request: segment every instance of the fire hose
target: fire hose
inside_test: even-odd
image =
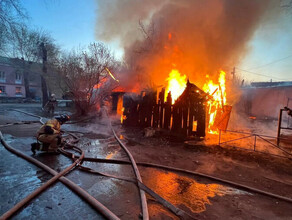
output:
[[[223,183],[239,189],[240,189],[254,193],[260,194],[278,199],[282,200],[286,202],[292,203],[292,198],[290,198],[283,196],[264,191],[256,188],[237,183],[233,181],[227,180],[217,177],[202,173],[183,169],[152,163],[141,162],[137,162],[137,165],[140,166],[150,167],[167,170],[174,172],[180,172],[197,176],[210,179],[211,180]],[[82,159],[84,161],[99,162],[104,163],[123,164],[128,165],[132,164],[129,161],[112,159],[94,158],[90,158],[86,157]]]
[[[82,171],[84,172],[88,172],[92,174],[99,175],[106,177],[112,178],[129,182],[131,182],[138,185],[138,187],[150,195],[154,198],[160,203],[182,219],[188,220],[189,219],[197,219],[194,217],[189,215],[189,214],[173,205],[173,204],[163,198],[148,187],[140,181],[138,179],[125,177],[112,175],[110,174],[103,173],[87,167],[79,165],[81,166],[77,167]],[[72,153],[65,151],[63,147],[60,151],[62,154],[72,159],[72,160],[76,160],[76,156],[72,155]],[[127,164],[132,165],[131,162],[127,161]]]
[[[37,196],[54,183],[62,176],[68,173],[81,163],[83,158],[84,158],[84,152],[82,152],[81,156],[76,160],[68,167],[61,172],[57,174],[52,178],[25,198],[18,203],[12,208],[8,211],[4,213],[1,217],[1,219],[6,219],[10,217],[14,214],[21,208],[34,198]],[[6,149],[14,153],[16,153],[17,152],[6,144]],[[2,133],[0,131],[0,136],[1,142],[5,147],[5,142],[4,144]]]
[[[159,168],[168,170],[172,171],[176,171],[185,173],[195,175],[217,181],[231,186],[237,188],[254,193],[260,194],[278,199],[288,202],[292,203],[292,199],[287,197],[282,196],[261,190],[231,181],[227,180],[201,173],[182,169],[162,165],[150,163],[142,163],[138,162],[137,164],[142,166]],[[155,198],[159,202],[163,205],[171,210],[175,214],[180,217],[184,219],[193,218],[183,211],[174,206],[147,187],[141,181],[125,177],[119,177],[99,172],[87,167],[79,166],[82,171],[88,172],[107,177],[112,178],[118,179],[131,182],[138,184],[139,188],[143,190]],[[101,162],[107,163],[128,164],[132,165],[131,162],[122,160],[114,160],[94,158],[84,158],[84,161]],[[119,139],[114,132],[116,140],[121,143]],[[63,154],[66,155],[66,151],[62,151]],[[67,154],[68,157],[71,154]]]
[[[148,210],[147,207],[147,203],[146,196],[144,191],[140,189],[140,194],[142,206],[143,220],[148,220],[149,218]],[[124,149],[127,153],[130,158],[136,176],[139,181],[142,182],[142,180],[136,164],[132,156],[128,150],[126,148],[121,142],[119,142],[120,144]],[[42,117],[34,114],[29,113],[19,110],[14,109],[14,111],[16,111],[35,117],[40,118],[40,121],[43,125]],[[118,139],[113,129],[112,130],[114,134],[117,139],[118,141]]]
[[[18,151],[7,144],[4,140],[1,131],[0,134],[0,140],[4,147],[11,152],[37,166],[49,173],[53,175],[54,175],[54,177],[46,183],[46,185],[47,183],[46,187],[39,192],[38,193],[42,192],[44,190],[57,180],[59,180],[77,194],[90,204],[93,208],[103,215],[108,219],[120,219],[86,191],[70,180],[63,176],[64,175],[71,169],[79,163],[80,164],[82,160],[76,160],[77,162],[72,164],[72,165],[60,173],[57,173],[57,172],[46,165],[35,159],[19,151]],[[16,207],[16,211],[14,207],[12,212],[11,209],[8,214],[7,212],[0,217],[0,219],[6,219],[10,217],[18,210],[19,210],[19,207]],[[26,196],[27,201],[23,201],[26,203],[32,199],[32,198],[38,194],[31,196],[30,194],[27,198]],[[82,153],[80,157],[84,158],[84,153],[79,149]],[[51,181],[48,185],[48,182]]]
[[[117,136],[110,122],[110,126],[113,133],[116,139],[127,154],[130,159],[132,166],[134,170],[134,172],[138,181],[138,182],[142,183],[142,179],[136,163],[133,157],[129,151],[126,147]],[[145,192],[141,189],[139,188],[140,195],[142,208],[143,218],[143,220],[147,220],[149,219],[149,215],[147,206],[147,202]]]
[[[271,193],[251,187],[233,182],[233,181],[226,180],[212,176],[205,174],[191,171],[162,165],[150,163],[139,163],[139,162],[136,164],[143,166],[159,168],[175,171],[182,172],[207,178],[227,184],[232,186],[238,188],[248,191],[253,192],[267,196],[282,200],[288,202],[292,203],[292,199],[287,197],[282,196]],[[139,187],[141,188],[151,195],[147,189],[143,188],[144,183],[139,183],[139,180],[130,179],[130,178],[111,176],[113,175],[104,174],[97,171],[90,170],[87,171],[101,175],[119,179],[132,182],[137,182]],[[84,161],[88,161],[101,162],[108,163],[127,164],[132,164],[128,161],[118,160],[103,159],[95,158],[84,158],[83,162]],[[78,167],[82,170],[91,169],[84,167],[80,166]],[[119,140],[116,135],[115,136],[116,139]],[[79,157],[77,156],[76,155],[75,159]]]
[[[42,124],[44,124],[43,119],[43,117],[30,113],[15,109],[11,109],[14,111],[15,111],[25,114],[29,115],[33,117],[39,118],[39,122]]]
[[[6,127],[14,125],[30,124],[37,123],[41,123],[38,121],[26,121],[22,122],[9,123],[2,125],[0,125],[0,127]]]
[[[10,146],[5,142],[1,132],[0,130],[0,141],[6,149],[41,168],[51,174],[55,176],[34,192],[28,196],[15,206],[0,217],[0,219],[6,219],[10,217],[15,213],[28,202],[42,192],[59,179],[60,181],[85,200],[96,210],[103,215],[108,219],[120,219],[97,200],[80,187],[73,182],[63,176],[63,175],[67,174],[70,170],[77,166],[82,164],[82,160],[84,156],[84,152],[80,148],[73,146],[81,155],[78,160],[77,160],[70,166],[60,173],[58,173],[54,170],[39,161],[20,152],[16,150]],[[44,125],[43,118],[37,115],[18,110],[13,110],[35,117],[40,118],[39,122]],[[69,134],[76,138],[78,138],[73,134]]]

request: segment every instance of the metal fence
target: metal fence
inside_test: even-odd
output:
[[[223,144],[225,144],[241,140],[249,138],[253,138],[253,147],[252,151],[271,155],[281,157],[292,159],[292,152],[290,152],[286,150],[274,143],[267,139],[270,138],[275,139],[277,142],[277,137],[270,136],[251,133],[246,132],[234,131],[229,130],[223,131],[224,132],[226,132],[240,134],[246,135],[245,136],[238,138],[232,139],[225,141],[222,142],[222,129],[219,132],[219,146]],[[261,150],[259,150],[257,146],[258,142],[259,139],[265,142],[266,143],[268,143],[268,146],[273,147],[271,148],[278,149],[281,153],[282,151],[282,155],[274,154],[269,152],[265,152]],[[239,147],[233,145],[231,146],[239,149],[248,150],[250,151],[250,149]],[[289,140],[285,138],[279,138],[282,140]],[[291,142],[291,150],[292,148],[292,140]]]

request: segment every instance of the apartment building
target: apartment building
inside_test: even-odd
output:
[[[21,69],[16,67],[13,62],[14,59],[7,58],[5,57],[0,57],[0,97],[26,97],[24,82],[24,78]]]

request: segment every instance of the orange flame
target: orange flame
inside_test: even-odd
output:
[[[203,90],[211,95],[212,95],[212,99],[210,99],[207,103],[207,111],[209,115],[208,131],[209,133],[218,134],[218,130],[217,132],[213,127],[217,113],[223,110],[223,106],[226,105],[226,96],[225,77],[225,73],[224,71],[220,71],[220,75],[218,80],[220,84],[214,84],[212,80],[211,80],[203,86]]]
[[[123,96],[119,95],[121,96],[118,96],[117,109],[117,115],[120,115],[121,117],[121,124],[123,124],[123,122],[126,118],[126,116],[122,113],[124,113],[123,100]]]
[[[203,86],[203,90],[207,93],[213,98],[207,101],[207,112],[209,117],[208,128],[208,133],[219,134],[215,127],[214,129],[214,124],[216,116],[223,111],[223,106],[226,105],[226,96],[225,75],[226,75],[224,71],[220,71],[220,74],[218,80],[219,84],[215,84],[211,79]],[[168,84],[165,95],[165,101],[169,91],[171,92],[172,98],[172,105],[176,101],[181,94],[182,94],[186,87],[186,75],[181,75],[178,70],[174,69],[170,72],[169,76],[166,80]],[[206,78],[209,78],[209,75],[206,75]],[[193,125],[195,127],[197,126]]]
[[[172,103],[173,105],[176,99],[182,94],[186,87],[186,75],[181,75],[178,70],[174,69],[170,72],[169,77],[165,80],[168,81],[168,85],[166,89],[166,93],[165,100],[168,93],[170,90],[172,97]]]

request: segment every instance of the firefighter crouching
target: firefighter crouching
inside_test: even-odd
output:
[[[37,141],[39,142],[31,144],[31,151],[35,154],[37,150],[51,152],[57,152],[59,146],[61,145],[62,141],[61,129],[61,125],[68,121],[71,118],[67,115],[60,115],[62,116],[58,116],[53,119],[49,120],[43,125],[41,127],[37,133]]]

